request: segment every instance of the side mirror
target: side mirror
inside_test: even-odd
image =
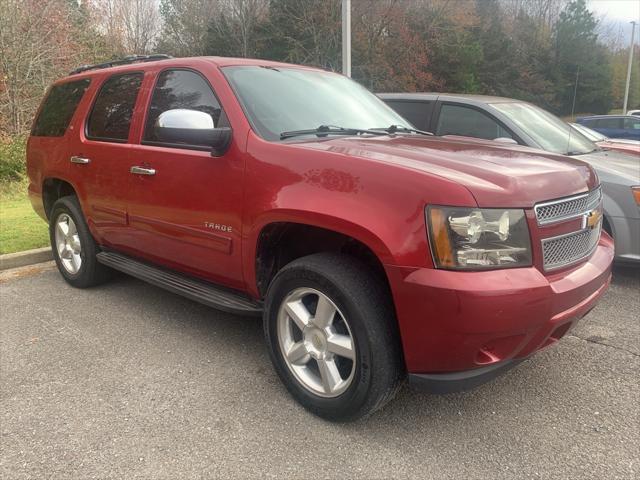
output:
[[[492,140],[494,141],[506,144],[511,144],[518,145],[518,142],[511,138],[507,137],[499,137]]]
[[[214,122],[211,115],[201,111],[186,109],[172,109],[159,114],[154,126],[154,130],[159,141],[172,144],[184,145],[190,147],[211,147],[213,156],[222,156],[230,146],[232,135],[229,127],[215,128]]]

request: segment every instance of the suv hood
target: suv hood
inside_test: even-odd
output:
[[[332,137],[296,142],[294,146],[305,149],[326,151],[383,163],[442,177],[465,186],[475,198],[479,207],[512,207],[529,208],[538,202],[581,193],[594,188],[598,182],[596,175],[586,163],[575,159],[515,145],[507,145],[491,141],[429,137],[413,135],[370,137]]]

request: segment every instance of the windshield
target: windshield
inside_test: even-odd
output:
[[[582,125],[574,123],[570,123],[570,125],[581,133],[591,141],[596,142],[606,141],[609,138],[605,136],[596,131]]]
[[[315,129],[323,125],[359,129],[384,128],[394,125],[410,126],[410,124],[374,95],[356,82],[338,74],[326,72],[283,67],[276,68],[255,66],[236,66],[223,68],[224,73],[239,99],[251,125],[258,135],[267,140],[273,141],[280,140],[280,133],[300,130]]]
[[[542,109],[530,104],[518,102],[496,103],[491,105],[501,112],[528,134],[542,149],[556,153],[574,155],[588,153],[597,149],[596,145],[580,133],[552,114]]]

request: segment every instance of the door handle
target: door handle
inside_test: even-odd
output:
[[[71,163],[80,164],[88,164],[92,161],[88,158],[86,158],[78,156],[72,156],[70,157],[70,161]]]
[[[146,168],[138,166],[132,166],[130,170],[130,173],[134,174],[143,175],[147,175],[151,176],[156,174],[156,170],[151,168]]]

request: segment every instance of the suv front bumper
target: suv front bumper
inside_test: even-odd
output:
[[[405,362],[411,383],[424,389],[441,393],[469,388],[489,380],[535,352],[558,341],[575,323],[592,309],[609,285],[614,251],[613,242],[608,235],[603,234],[595,251],[588,260],[578,265],[546,276],[535,267],[469,272],[391,266],[385,265],[393,294],[404,352]]]

